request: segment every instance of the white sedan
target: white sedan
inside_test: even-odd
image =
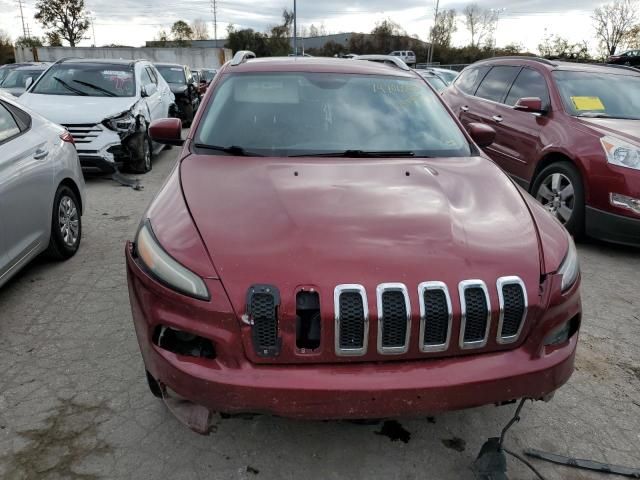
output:
[[[54,124],[17,103],[8,95],[0,92],[0,287],[38,254],[45,252],[52,258],[62,260],[72,257],[79,248],[82,230],[81,217],[85,203],[84,191],[85,185],[79,160],[71,135],[63,128]]]

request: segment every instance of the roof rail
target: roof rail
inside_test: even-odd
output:
[[[515,55],[516,56],[498,56],[485,59],[478,61],[481,62],[489,61],[506,59],[507,60],[511,59],[518,60],[527,60],[534,61],[548,65],[552,66],[556,66],[556,64],[550,60],[540,57],[523,55],[519,56]]]
[[[256,54],[251,51],[245,50],[243,50],[236,53],[231,61],[231,66],[236,66],[246,62],[248,59],[252,58],[256,58]]]
[[[369,55],[360,55],[353,58],[355,60],[360,60],[371,61],[381,63],[390,64],[402,70],[409,71],[411,70],[407,64],[400,58],[395,56],[389,55],[380,55],[373,54]]]
[[[631,66],[615,64],[609,64],[606,63],[602,64],[598,64],[607,67],[614,68],[623,69],[631,71],[638,73],[640,73],[640,69]]]

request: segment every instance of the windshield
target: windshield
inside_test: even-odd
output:
[[[438,92],[442,92],[447,86],[446,84],[439,76],[426,74],[421,74],[422,77]]]
[[[50,67],[36,84],[31,92],[37,94],[106,97],[130,97],[135,95],[135,89],[134,71],[132,66],[124,65],[81,63],[83,64],[62,63]]]
[[[554,71],[553,73],[566,109],[569,114],[579,116],[609,118],[640,119],[640,76],[615,73],[609,73],[566,71]]]
[[[165,66],[156,66],[157,69],[167,83],[180,84],[186,84],[185,74],[183,68],[179,67]]]
[[[5,88],[25,88],[25,83],[28,78],[37,79],[44,70],[41,69],[37,70],[13,70],[9,72],[9,73],[0,84],[0,87]]]
[[[370,75],[288,73],[284,74],[238,74],[226,76],[205,113],[196,135],[196,144],[240,147],[263,155],[285,156],[328,153],[344,151],[407,151],[416,156],[470,156],[471,148],[465,137],[431,89],[418,79],[375,76]]]
[[[216,73],[216,71],[212,70],[202,70],[201,73],[202,78],[208,83],[213,80],[214,77]]]

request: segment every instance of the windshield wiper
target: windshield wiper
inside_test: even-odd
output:
[[[343,150],[345,151],[319,153],[315,153],[298,155],[292,155],[289,157],[335,157],[358,158],[381,158],[404,157],[415,157],[415,152],[406,150],[392,151],[376,151],[354,150]]]
[[[638,118],[636,117],[614,116],[603,113],[585,112],[587,113],[582,113],[577,115],[577,117],[586,118],[594,118],[599,119],[597,118],[615,119],[634,120],[638,120]]]
[[[196,143],[194,147],[209,150],[218,151],[230,154],[235,156],[258,157],[262,157],[263,155],[245,150],[243,147],[232,145],[234,146],[222,147],[224,146],[209,145],[200,143]]]
[[[96,85],[86,82],[74,79],[73,82],[92,88],[106,94],[107,95],[113,97],[117,95],[114,93]]]
[[[73,87],[63,80],[55,76],[51,77],[57,81],[64,86],[64,87],[80,96],[85,96],[89,95],[87,93]]]

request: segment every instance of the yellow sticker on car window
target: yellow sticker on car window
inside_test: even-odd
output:
[[[581,111],[605,111],[606,109],[603,103],[599,97],[589,96],[572,96],[571,99],[573,103],[576,110]]]

